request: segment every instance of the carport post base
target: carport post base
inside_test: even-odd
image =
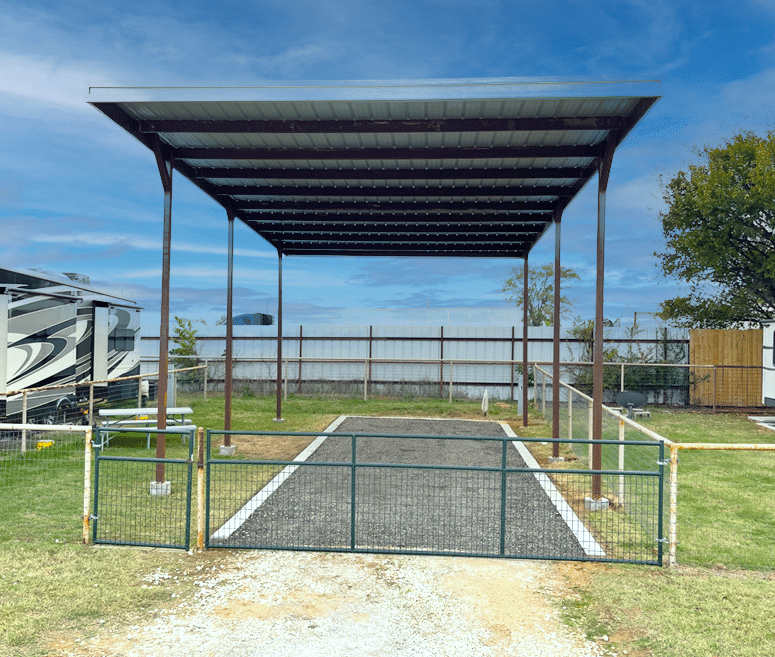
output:
[[[273,421],[276,422],[283,422],[285,421],[284,418],[274,418]]]
[[[167,496],[171,494],[171,481],[160,482],[152,481],[150,483],[150,496]]]
[[[236,445],[232,445],[228,446],[222,444],[219,448],[219,452],[220,456],[234,456],[236,452]]]
[[[548,460],[549,463],[560,463],[565,461],[565,457],[549,457]]]
[[[596,500],[589,497],[585,497],[584,502],[585,509],[589,511],[603,511],[609,509],[609,501],[607,498],[603,498]]]

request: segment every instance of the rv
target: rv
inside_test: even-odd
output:
[[[32,270],[0,268],[0,423],[21,421],[23,408],[23,390],[48,386],[67,386],[45,391],[32,391],[27,394],[27,422],[55,424],[84,422],[89,399],[89,382],[140,374],[139,338],[141,309],[133,302],[92,289],[86,277],[75,274],[59,274]],[[130,399],[138,400],[138,380],[95,384],[94,395],[96,403],[107,400]]]

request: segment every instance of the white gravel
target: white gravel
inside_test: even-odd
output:
[[[350,656],[411,657],[449,656],[592,657],[608,654],[602,644],[591,643],[559,621],[556,602],[569,593],[550,563],[506,560],[267,551],[231,553],[218,571],[200,577],[197,595],[187,598],[146,625],[120,629],[107,627],[97,636],[80,644],[71,655],[102,655],[113,657],[189,657],[193,656],[264,657]],[[146,578],[146,586],[164,586],[168,575],[160,570]]]

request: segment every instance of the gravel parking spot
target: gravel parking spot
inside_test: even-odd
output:
[[[505,514],[504,552],[505,556],[578,558],[585,556],[579,542],[531,473],[508,473],[505,480],[506,504],[501,510],[502,476],[498,471],[380,467],[359,467],[356,472],[355,549],[415,551],[499,556],[501,547],[501,512]],[[232,547],[351,549],[351,469],[348,465],[322,466],[313,463],[349,463],[353,444],[348,434],[373,433],[410,436],[505,437],[502,427],[496,422],[349,417],[311,456],[309,465],[299,467],[233,534],[221,542]],[[413,438],[357,438],[357,459],[359,463],[499,468],[502,460],[502,441]],[[526,467],[518,452],[510,443],[507,447],[507,467]]]

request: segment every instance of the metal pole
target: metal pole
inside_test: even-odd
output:
[[[363,396],[364,402],[368,401],[368,381],[369,361],[367,358],[364,362],[364,375],[363,392]]]
[[[553,360],[552,371],[553,375],[552,432],[552,437],[558,440],[560,432],[560,368],[559,364],[560,360],[560,288],[561,274],[560,261],[561,239],[561,224],[562,210],[560,209],[555,215],[555,252],[554,275],[553,344]],[[552,455],[555,459],[559,458],[559,450],[560,446],[558,442],[552,442]]]
[[[620,367],[620,391],[624,391],[625,387],[625,367],[623,362]]]
[[[596,302],[593,365],[593,439],[599,441],[602,437],[603,369],[604,291],[605,220],[606,198],[608,180],[614,151],[616,146],[615,133],[612,132],[607,141],[605,153],[598,163],[598,204],[596,294]],[[598,443],[593,446],[593,470],[602,470],[602,446]],[[601,498],[602,482],[600,475],[593,475],[592,490],[592,497],[596,500]]]
[[[454,363],[450,360],[449,367],[449,403],[452,404],[453,398],[453,367]],[[513,365],[512,368],[513,370]]]
[[[523,427],[528,427],[528,254],[526,253],[524,257],[523,278],[523,336],[522,343],[523,349],[522,372],[522,390],[523,410],[522,415],[523,423]]]
[[[224,431],[231,431],[232,392],[233,376],[233,248],[234,226],[234,211],[230,205],[227,209],[228,231],[227,300],[225,366],[224,389],[225,396],[224,407]],[[231,447],[231,435],[227,433],[224,437],[224,447]]]
[[[169,313],[170,309],[169,298],[170,273],[171,228],[172,192],[172,182],[174,167],[174,157],[171,153],[167,159],[163,155],[160,141],[157,135],[154,142],[154,149],[164,191],[163,261],[162,266],[161,313],[159,351],[159,377],[157,389],[157,429],[166,430],[167,386],[169,338]],[[157,459],[165,459],[166,443],[164,434],[157,434],[155,455]],[[156,464],[155,479],[157,483],[163,483],[165,479],[165,464],[160,462]]]
[[[439,382],[440,386],[440,398],[443,398],[443,386],[444,380],[443,374],[444,344],[444,329],[442,325],[440,328],[440,353],[439,357],[440,361]]]
[[[94,422],[93,418],[94,408],[94,384],[92,381],[89,386],[89,404],[88,417],[89,425],[93,426]]]
[[[276,388],[276,417],[274,421],[279,422],[283,421],[282,414],[282,373],[281,369],[282,361],[282,342],[283,338],[282,323],[282,251],[278,248],[278,307],[277,311],[278,319],[277,357]]]
[[[618,451],[618,467],[620,472],[625,470],[625,446],[623,443],[625,439],[625,424],[623,420],[620,420],[619,425],[619,439],[620,443]],[[624,491],[625,483],[624,476],[620,474],[618,482],[618,490],[619,504],[624,504]]]
[[[570,389],[568,389],[568,439],[571,440],[573,439],[573,391]]]
[[[138,400],[137,407],[140,408],[143,406],[142,401],[142,376],[139,376],[137,380],[138,384]],[[93,382],[90,385],[90,396],[93,400]],[[90,415],[90,424],[91,422],[91,413]]]
[[[207,398],[208,376],[209,364],[206,358],[204,362],[205,364],[204,370],[203,385],[203,400],[207,402]]]

